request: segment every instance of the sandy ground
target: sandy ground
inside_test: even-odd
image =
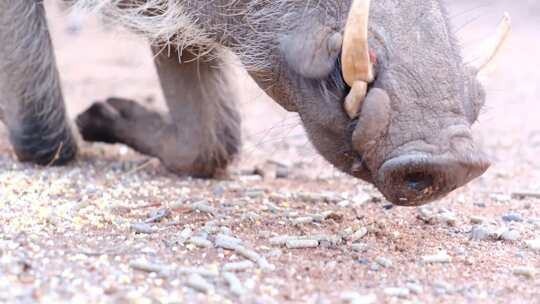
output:
[[[540,151],[539,60],[540,5],[533,1],[487,1],[452,1],[451,16],[465,49],[488,34],[506,9],[514,16],[514,31],[488,84],[488,103],[474,131],[495,164],[483,177],[446,198],[423,208],[392,207],[371,187],[338,172],[319,158],[308,142],[296,116],[279,109],[247,79],[238,84],[246,138],[242,157],[232,169],[236,176],[230,180],[194,180],[171,175],[157,162],[121,146],[83,144],[80,158],[68,167],[45,169],[17,162],[6,141],[5,130],[0,130],[0,302],[13,303],[107,302],[116,303],[346,303],[444,302],[449,303],[540,303]],[[69,21],[52,8],[49,15],[70,116],[74,116],[92,102],[112,95],[133,98],[151,107],[162,108],[163,102],[147,45],[129,33],[98,28],[93,20],[86,20],[79,34],[69,34]],[[316,248],[294,249],[299,240]]]

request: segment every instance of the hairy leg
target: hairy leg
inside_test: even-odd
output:
[[[65,108],[52,44],[50,38],[42,1],[28,0],[1,0],[0,5],[0,118],[8,127],[10,140],[19,159],[45,165],[54,164],[62,164],[74,158],[77,151],[76,141],[66,117]]]
[[[240,119],[235,106],[236,97],[232,91],[224,62],[218,58],[208,62],[199,61],[187,54],[179,58],[176,53],[170,56],[163,54],[156,55],[156,66],[166,100],[171,114],[167,117],[148,110],[132,101],[114,98],[94,105],[78,117],[77,123],[85,140],[124,143],[142,153],[158,157],[168,169],[179,174],[185,174],[198,177],[211,177],[225,169],[239,151],[240,143]]]

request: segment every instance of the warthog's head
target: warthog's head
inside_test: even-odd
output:
[[[348,3],[341,11],[339,7],[325,8],[325,15],[298,13],[304,19],[280,39],[281,61],[279,75],[270,94],[290,109],[298,111],[314,145],[325,158],[341,170],[374,184],[392,202],[399,205],[419,205],[438,199],[484,173],[490,163],[471,137],[471,126],[476,120],[484,101],[484,92],[477,79],[478,67],[463,60],[451,29],[445,10],[439,0],[384,0],[374,1],[356,0]],[[480,65],[493,56],[493,52],[480,59]],[[491,42],[493,51],[499,46],[500,39]],[[505,20],[501,33],[505,32],[509,20]]]

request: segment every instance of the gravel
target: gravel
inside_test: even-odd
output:
[[[255,266],[253,262],[248,260],[244,261],[234,262],[232,262],[224,264],[222,270],[227,272],[238,271],[244,271],[250,269],[251,269]]]
[[[232,293],[237,296],[241,296],[245,294],[246,293],[246,289],[245,288],[241,282],[235,274],[230,272],[226,272],[222,275],[229,286],[231,293]]]
[[[148,272],[153,272],[163,274],[169,273],[171,271],[170,270],[167,266],[159,264],[149,262],[145,260],[136,260],[138,261],[133,261],[129,263],[130,267],[136,270]]]
[[[148,217],[149,218],[144,221],[147,223],[156,223],[162,221],[162,220],[171,216],[172,212],[168,209],[163,208],[163,209],[156,210],[149,213]]]
[[[193,236],[188,239],[188,243],[192,244],[198,247],[207,248],[211,247],[213,246],[212,242],[205,238],[203,237]]]
[[[407,283],[406,286],[413,294],[419,295],[423,293],[423,287],[422,285],[417,283],[414,283],[410,282],[412,283]]]
[[[239,239],[228,235],[222,234],[218,234],[215,239],[214,244],[215,242],[215,247],[233,250],[237,247],[242,244],[242,240]]]
[[[517,241],[521,239],[521,234],[518,230],[510,229],[505,229],[505,231],[501,233],[500,239],[507,241]]]
[[[536,276],[536,271],[534,268],[525,266],[521,266],[523,267],[518,267],[513,270],[513,273],[517,276],[521,276],[530,279],[534,278],[535,274]]]
[[[341,294],[341,299],[343,303],[352,304],[369,304],[376,303],[377,301],[377,296],[374,294],[361,295],[361,294],[354,292],[345,292]]]
[[[146,223],[135,223],[131,224],[131,227],[134,232],[142,234],[151,234],[155,232],[155,229],[150,225]]]
[[[532,251],[536,251],[540,252],[540,239],[536,239],[534,240],[530,240],[526,241],[526,244],[528,248],[534,250]]]
[[[384,293],[388,296],[396,297],[405,298],[409,297],[410,293],[410,291],[408,288],[396,287],[389,287],[384,289]]]
[[[286,247],[290,249],[298,249],[311,248],[315,248],[319,246],[319,241],[315,240],[301,239],[300,240],[296,239],[290,239],[286,241]]]
[[[352,234],[351,237],[350,236],[352,242],[357,242],[365,236],[368,232],[367,228],[363,227],[359,229]]]
[[[422,261],[425,263],[432,263],[430,264],[439,263],[449,263],[453,260],[452,259],[445,251],[441,251],[434,255],[430,255],[422,256]]]
[[[524,220],[521,214],[517,213],[510,213],[503,215],[502,218],[505,222],[523,222]]]
[[[200,275],[198,274],[191,274],[188,278],[186,284],[190,287],[196,290],[204,293],[208,293],[214,290],[214,286]]]
[[[470,220],[471,224],[477,225],[482,224],[487,221],[486,220],[484,217],[480,216],[471,216]]]
[[[377,257],[375,260],[376,263],[381,266],[387,268],[389,268],[393,266],[393,262],[389,259],[384,257]]]

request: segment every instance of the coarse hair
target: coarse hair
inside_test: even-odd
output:
[[[290,0],[210,0],[206,1],[196,0],[69,0],[75,10],[94,14],[110,23],[121,25],[149,39],[151,43],[165,48],[172,46],[180,52],[187,50],[201,56],[207,55],[226,46],[238,55],[247,69],[254,70],[268,68],[269,58],[277,46],[279,33],[283,33],[302,22],[303,16],[316,12],[323,17],[329,15],[336,16],[336,11],[345,12],[348,7],[346,0],[322,1]]]

